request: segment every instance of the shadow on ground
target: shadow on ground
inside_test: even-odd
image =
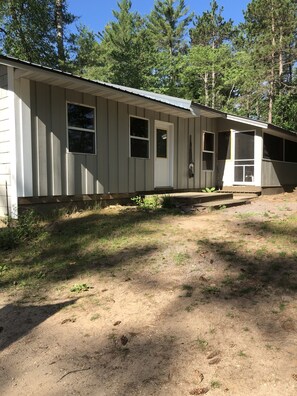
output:
[[[28,334],[37,326],[62,309],[75,303],[78,299],[73,299],[62,303],[42,305],[26,305],[17,302],[12,304],[9,304],[0,309],[0,327],[1,331],[0,338],[0,351],[3,350],[12,344]]]

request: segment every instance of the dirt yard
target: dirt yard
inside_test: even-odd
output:
[[[86,271],[74,271],[64,279],[60,274],[56,281],[47,282],[47,271],[38,273],[39,282],[27,284],[16,281],[5,286],[0,293],[0,395],[11,396],[97,395],[101,396],[148,395],[169,396],[195,395],[272,396],[296,396],[297,390],[297,193],[268,197],[262,197],[245,206],[183,215],[166,214],[143,224],[139,220],[132,226],[139,244],[130,246],[130,234],[121,239],[121,246],[113,245],[114,254],[97,256],[91,244],[84,247],[89,253]],[[86,221],[97,221],[95,214],[76,214],[66,219],[72,228],[84,224],[82,233],[87,231]],[[49,260],[45,253],[38,256],[41,263],[56,265],[58,251],[53,253]],[[101,210],[106,217],[133,209],[115,207]],[[52,226],[57,235],[64,230],[64,224],[58,222]],[[27,251],[21,262],[28,267],[31,259]],[[75,267],[77,258],[69,257],[69,267]],[[100,249],[104,249],[111,241],[106,239],[101,242]],[[13,257],[5,252],[6,266]],[[95,270],[100,260],[101,271]],[[117,236],[118,230],[113,232],[113,241]]]

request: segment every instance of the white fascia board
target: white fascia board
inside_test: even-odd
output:
[[[263,122],[246,118],[244,118],[237,116],[227,114],[226,117],[228,120],[238,122],[244,124],[250,125],[252,126],[261,128],[266,129],[268,128],[268,124]]]

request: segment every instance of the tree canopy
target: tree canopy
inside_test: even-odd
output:
[[[297,130],[297,44],[297,0],[251,0],[244,12],[244,21],[236,26],[231,19],[224,19],[223,9],[217,0],[211,0],[208,8],[200,15],[194,15],[183,0],[156,0],[149,15],[141,15],[132,9],[132,0],[119,0],[112,19],[101,32],[92,31],[81,23],[76,26],[77,17],[70,13],[67,0],[7,0],[0,2],[0,44],[2,53],[33,62],[66,70],[85,77],[192,99],[217,109],[277,124],[286,128]]]

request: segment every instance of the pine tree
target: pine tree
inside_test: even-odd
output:
[[[148,21],[148,27],[153,46],[155,50],[155,64],[153,76],[153,88],[161,92],[174,95],[178,95],[181,90],[180,76],[182,71],[183,57],[187,51],[187,43],[186,38],[188,31],[187,29],[194,15],[188,13],[188,9],[185,5],[184,0],[155,0],[154,8],[149,16]]]
[[[204,53],[208,59],[203,78],[204,82],[204,90],[205,104],[210,105],[214,108],[219,106],[218,93],[219,89],[218,85],[220,85],[219,80],[221,72],[218,71],[218,61],[220,61],[220,48],[232,38],[233,30],[233,21],[231,20],[225,21],[222,15],[223,7],[219,8],[218,3],[214,0],[212,0],[210,4],[211,8],[210,11],[205,12],[200,16],[196,17],[194,25],[190,32],[192,51],[192,59],[194,55],[198,64],[199,62],[198,53]]]
[[[66,57],[65,50],[65,43],[67,44],[68,37],[64,33],[65,26],[73,22],[75,18],[73,15],[67,12],[66,0],[8,0],[0,2],[0,13],[2,21],[0,41],[3,53],[25,60],[53,67],[61,67],[65,66]]]
[[[150,69],[150,62],[149,57],[150,47],[144,29],[144,22],[138,13],[131,11],[132,3],[130,0],[121,0],[118,4],[118,10],[114,10],[113,13],[115,20],[107,25],[104,30],[100,35],[101,41],[100,46],[101,60],[105,58],[104,66],[98,71],[100,78],[117,84],[124,85],[136,88],[142,88],[146,85],[145,81]]]
[[[264,98],[267,103],[266,112],[262,114],[262,118],[267,118],[270,123],[273,121],[273,109],[275,100],[283,91],[287,93],[292,87],[292,76],[296,61],[297,13],[297,4],[295,0],[252,0],[245,13],[245,24],[243,25],[246,35],[246,48],[252,55],[252,60],[254,67],[263,70],[264,74],[262,83],[266,88],[266,93]]]

